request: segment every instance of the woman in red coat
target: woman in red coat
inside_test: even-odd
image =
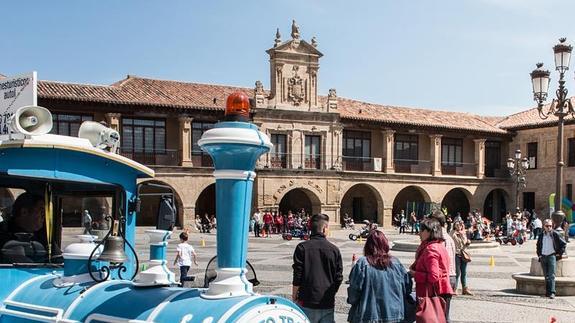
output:
[[[410,272],[416,283],[416,297],[422,297],[435,294],[443,297],[447,301],[453,293],[449,279],[449,258],[445,244],[440,223],[435,219],[427,218],[420,225],[420,234],[421,243],[416,253],[416,259],[410,268]],[[446,310],[446,317],[449,310]],[[448,316],[445,320],[449,321]]]

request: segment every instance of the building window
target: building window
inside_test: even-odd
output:
[[[497,173],[501,168],[501,142],[495,141],[485,141],[485,177],[495,177]]]
[[[369,167],[371,163],[371,132],[359,131],[352,131],[344,130],[343,135],[343,150],[342,152],[345,170],[353,170],[362,171]]]
[[[93,119],[92,115],[73,114],[59,113],[52,113],[53,126],[50,133],[60,135],[77,137],[80,126],[84,121],[92,121]]]
[[[320,154],[321,150],[321,136],[311,135],[305,135],[305,168],[321,169],[321,156]]]
[[[529,164],[529,169],[536,169],[537,167],[537,156],[538,144],[537,142],[527,143],[527,157]]]
[[[211,158],[208,153],[203,151],[198,144],[198,140],[202,137],[203,133],[213,127],[215,123],[211,122],[192,122],[192,152],[191,150],[192,158],[192,164],[195,166],[208,167],[212,167],[213,163]]]
[[[122,151],[127,152],[151,154],[165,154],[166,150],[166,135],[165,120],[161,119],[146,119],[122,118]]]
[[[568,141],[568,161],[567,165],[568,167],[572,167],[575,166],[575,138],[569,138]]]
[[[273,168],[287,168],[287,136],[284,134],[271,134],[271,141],[273,146],[269,154],[270,158],[270,166]]]
[[[394,162],[397,164],[418,164],[418,135],[395,134],[394,157]]]
[[[442,138],[442,165],[451,166],[461,166],[463,161],[463,140],[456,138]]]

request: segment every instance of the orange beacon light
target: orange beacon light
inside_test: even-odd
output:
[[[225,119],[231,121],[249,121],[250,105],[250,99],[244,92],[238,91],[229,95],[226,102]]]

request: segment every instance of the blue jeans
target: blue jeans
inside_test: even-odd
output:
[[[334,309],[312,309],[304,307],[300,307],[306,315],[310,321],[312,323],[335,323]]]
[[[466,280],[467,261],[466,263],[461,256],[457,255],[456,256],[456,276],[455,289],[457,289],[457,287],[459,280],[461,280],[462,288],[463,288],[467,287]]]
[[[542,268],[544,273],[546,285],[546,296],[549,296],[551,294],[555,294],[556,290],[555,289],[555,281],[556,263],[556,259],[555,255],[551,255],[547,256],[541,256],[540,260]]]
[[[179,267],[180,271],[180,282],[183,286],[183,283],[188,275],[188,272],[190,268],[190,266],[181,266]]]

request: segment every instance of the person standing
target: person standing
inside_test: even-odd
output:
[[[444,243],[448,256],[449,281],[452,289],[455,293],[457,282],[456,257],[456,247],[454,241],[447,231],[446,226],[446,218],[443,212],[439,210],[437,210],[429,217],[437,220],[441,226]],[[449,313],[450,307],[451,295],[445,295],[446,305],[446,317],[448,323],[449,321]]]
[[[538,238],[536,246],[536,252],[545,277],[546,287],[546,296],[552,299],[555,298],[555,281],[556,261],[561,258],[565,251],[566,243],[561,234],[553,229],[553,223],[551,219],[545,219],[543,223],[544,232]]]
[[[92,235],[92,218],[89,212],[89,210],[85,209],[87,210],[84,210],[83,220],[84,234]]]
[[[407,224],[407,220],[406,216],[403,209],[402,211],[401,209],[401,213],[399,217],[400,219],[400,226],[399,233],[405,233],[406,228]]]
[[[177,247],[177,252],[176,257],[174,261],[174,265],[178,264],[180,271],[180,284],[183,288],[183,284],[187,276],[193,260],[194,265],[198,266],[197,260],[197,256],[193,247],[188,244],[188,235],[185,231],[179,234],[180,242]]]
[[[330,323],[335,322],[334,316],[335,296],[343,280],[343,265],[340,250],[325,238],[328,231],[329,217],[324,214],[316,214],[311,219],[311,235],[309,240],[299,243],[294,251],[293,262],[292,299],[301,306],[304,312],[312,323]]]
[[[410,215],[411,229],[411,234],[414,234],[414,231],[417,235],[419,232],[419,226],[417,217],[415,212],[413,210]]]
[[[260,237],[261,224],[261,220],[262,216],[259,208],[257,211],[253,214],[254,226],[254,236],[256,237]]]
[[[532,222],[533,234],[533,239],[538,240],[538,239],[541,234],[543,227],[542,221],[537,217],[535,217]]]
[[[416,260],[410,267],[409,271],[416,283],[416,297],[427,297],[431,294],[440,296],[445,300],[447,306],[447,299],[452,297],[453,291],[449,279],[449,256],[445,246],[442,227],[437,219],[433,218],[427,218],[422,221],[420,225],[420,237],[421,243],[416,252]],[[445,320],[448,321],[448,312],[445,308]]]
[[[265,234],[264,232],[265,237],[269,238],[272,230],[274,219],[270,211],[268,210],[267,209],[263,216],[264,228]]]
[[[465,228],[462,222],[455,222],[451,235],[455,245],[455,259],[456,275],[455,284],[451,286],[455,294],[459,280],[461,280],[462,290],[462,295],[473,295],[469,290],[467,286],[466,277],[467,264],[470,260],[469,256],[467,253],[466,248],[471,244],[467,236]]]
[[[398,322],[404,320],[404,312],[406,297],[411,293],[412,287],[411,277],[398,259],[389,254],[389,243],[384,233],[374,229],[368,237],[364,249],[364,257],[359,258],[350,273],[347,302],[352,305],[348,315],[348,321],[353,323],[358,322]]]

